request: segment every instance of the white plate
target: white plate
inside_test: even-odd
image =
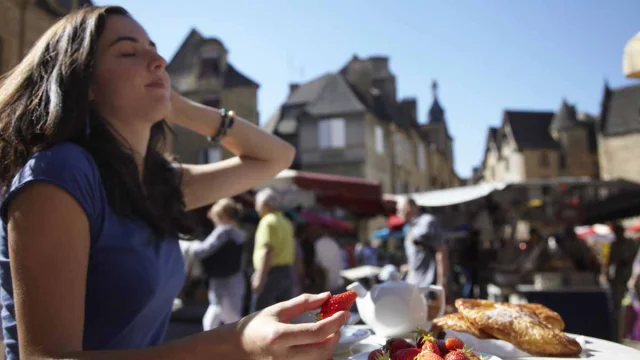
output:
[[[352,356],[347,359],[351,360],[367,360],[369,355],[370,351],[366,351],[368,352],[363,352]],[[489,360],[502,360],[501,358],[494,356],[478,352],[474,352],[477,354],[475,355],[480,355]]]
[[[371,331],[360,327],[355,327],[350,325],[346,325],[342,327],[340,336],[339,344],[352,344],[363,340],[371,335]]]
[[[341,330],[340,339],[334,351],[334,353],[338,354],[342,353],[349,352],[352,345],[363,340],[367,338],[371,335],[371,331],[360,327],[356,327],[349,325],[345,325]]]

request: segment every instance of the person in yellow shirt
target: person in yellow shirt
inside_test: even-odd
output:
[[[294,229],[291,223],[278,209],[277,198],[275,192],[267,187],[256,194],[255,202],[256,210],[261,218],[256,230],[253,257],[254,273],[252,277],[252,311],[260,310],[282,301],[289,300],[293,294],[293,266],[295,254]]]

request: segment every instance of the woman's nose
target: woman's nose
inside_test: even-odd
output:
[[[150,54],[149,67],[150,69],[155,71],[164,69],[166,67],[167,63],[165,59],[160,55],[156,52],[151,52]]]

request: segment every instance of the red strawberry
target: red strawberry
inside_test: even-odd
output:
[[[438,346],[435,341],[426,340],[423,345],[421,349],[422,351],[431,352],[436,354],[440,356],[442,354]]]
[[[391,360],[414,360],[417,355],[421,353],[420,349],[413,347],[411,348],[403,349],[396,352],[391,356]]]
[[[446,342],[443,340],[436,340],[436,344],[438,347],[440,351],[440,355],[442,356],[446,355],[449,351],[446,346]]]
[[[442,360],[444,359],[440,356],[434,353],[430,352],[426,352],[422,351],[416,358],[415,356],[415,360]]]
[[[367,360],[389,360],[389,355],[382,349],[378,349],[369,353]]]
[[[446,348],[450,351],[458,350],[459,349],[463,349],[465,346],[464,342],[460,339],[455,337],[451,337],[445,340]]]
[[[317,317],[319,320],[327,318],[340,311],[349,311],[355,301],[357,297],[357,293],[351,290],[340,294],[332,296],[322,304],[321,310]]]
[[[447,354],[444,358],[444,360],[470,360],[465,351],[459,350],[454,350]]]
[[[385,349],[390,353],[392,360],[395,353],[401,350],[408,349],[417,349],[414,345],[403,339],[392,339],[394,338],[387,340],[387,342],[385,346]]]
[[[428,341],[435,341],[433,335],[425,330],[420,328],[417,328],[413,333],[417,334],[416,335],[416,347],[420,349],[422,349],[425,342]]]

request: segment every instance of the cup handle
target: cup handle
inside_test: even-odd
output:
[[[436,293],[437,296],[438,294],[439,304],[439,309],[436,318],[443,316],[446,308],[446,305],[445,292],[443,287],[438,285],[432,285],[427,288],[427,293],[432,292]]]

